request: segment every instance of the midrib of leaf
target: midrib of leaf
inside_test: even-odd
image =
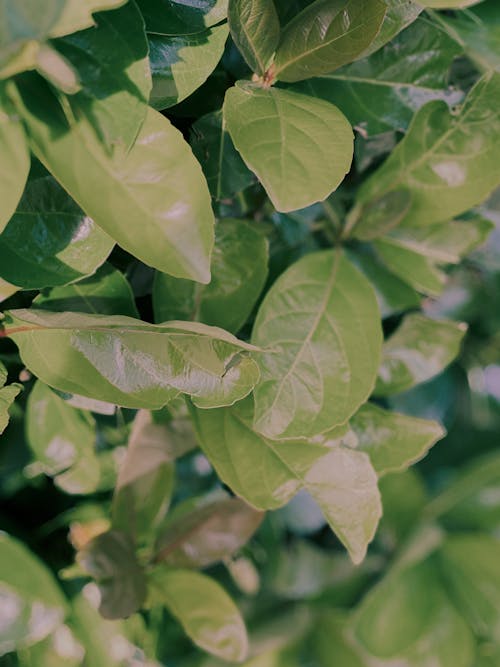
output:
[[[265,63],[262,62],[260,56],[255,48],[252,40],[249,36],[246,26],[245,21],[241,20],[239,23],[240,27],[246,38],[248,44],[259,66],[261,71],[264,72],[265,67]]]
[[[404,82],[390,81],[382,79],[370,79],[365,77],[355,76],[341,75],[333,73],[334,74],[320,75],[313,78],[328,80],[334,79],[348,82],[349,83],[354,82],[383,87],[390,87],[398,89],[401,88],[410,88],[433,93],[439,92],[441,88],[433,88],[410,82]]]
[[[334,251],[333,265],[330,277],[325,288],[325,294],[319,310],[312,324],[310,329],[289,369],[283,377],[280,382],[273,401],[271,405],[265,413],[266,417],[273,410],[278,399],[282,391],[284,384],[292,374],[305,349],[309,344],[322,317],[325,315],[327,306],[333,289],[341,257],[341,251],[338,249]]]

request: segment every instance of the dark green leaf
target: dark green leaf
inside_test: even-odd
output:
[[[63,285],[93,273],[105,260],[113,248],[114,241],[88,217],[51,176],[48,175],[30,180],[16,211],[0,237],[0,274],[6,280],[24,289],[38,289],[48,286]]]
[[[78,562],[85,571],[96,579],[101,595],[99,610],[103,617],[109,619],[124,618],[138,610],[146,599],[146,579],[143,571],[137,561],[133,543],[127,535],[118,531],[109,531],[98,536],[88,545],[76,555]]]
[[[368,397],[372,390],[379,363],[382,338],[379,313],[375,295],[369,283],[340,252],[326,251],[308,255],[290,267],[273,285],[260,307],[254,327],[253,342],[266,349],[259,358],[262,377],[255,390],[256,412],[256,429],[269,437],[289,438],[314,436],[345,422]]]
[[[153,291],[153,303],[156,322],[162,322],[175,319],[182,320],[196,320],[234,332],[238,331],[248,318],[263,287],[267,276],[267,242],[264,236],[249,224],[241,220],[224,219],[216,224],[216,242],[212,258],[211,269],[212,281],[205,287],[193,282],[173,278],[165,274],[156,273]]]
[[[126,154],[117,147],[112,158],[106,154],[86,120],[81,119],[69,126],[50,90],[29,74],[20,78],[17,108],[28,127],[32,148],[37,155],[87,213],[121,245],[147,264],[176,276],[209,282],[209,262],[213,241],[213,217],[208,189],[200,167],[179,132],[162,116],[150,108],[133,148]]]
[[[369,46],[362,54],[366,57],[373,53],[390,41],[417,18],[423,9],[422,5],[414,0],[385,0],[387,5],[387,9],[381,29]]]
[[[287,90],[268,88],[245,82],[238,82],[236,86],[229,89],[226,93],[223,110],[227,127],[236,148],[249,168],[258,176],[277,210],[288,211],[299,209],[326,198],[339,185],[350,168],[353,152],[353,137],[350,125],[337,108],[329,103]]]
[[[248,651],[248,641],[244,622],[235,604],[222,587],[212,579],[199,573],[188,570],[165,570],[158,568],[151,574],[151,593],[154,602],[165,605],[179,621],[190,638],[201,648],[227,661],[240,662],[245,659]]]
[[[177,36],[193,34],[201,32],[226,18],[228,0],[136,0],[145,20],[148,33]]]
[[[391,337],[384,343],[382,363],[379,371],[375,393],[380,396],[385,396],[404,391],[420,383],[427,381],[442,371],[459,354],[461,342],[467,330],[466,324],[457,322],[432,320],[419,314],[411,314],[406,316],[401,325]]]
[[[369,241],[384,235],[393,228],[397,227],[408,211],[411,204],[411,194],[405,187],[400,189],[392,190],[366,205],[357,214],[357,220],[352,232],[352,236],[363,241]]]
[[[209,30],[191,35],[168,36],[149,34],[149,50],[153,80],[153,86],[150,103],[155,109],[164,109],[179,103],[190,95],[203,84],[216,67],[222,56],[228,33],[227,25],[223,24]]]
[[[386,4],[378,0],[317,0],[308,6],[286,25],[283,30],[275,61],[275,76],[282,81],[292,82],[331,72],[343,65],[356,59],[370,44],[380,30],[386,11]]]
[[[20,310],[10,312],[9,319],[13,330],[9,333],[18,345],[24,362],[37,377],[60,391],[82,395],[126,407],[159,409],[180,392],[190,394],[196,403],[208,407],[230,404],[248,395],[258,378],[258,370],[255,363],[248,355],[248,351],[256,349],[220,329],[196,323],[176,322],[154,325],[124,316],[106,316],[77,313],[53,313],[46,310]]]
[[[232,39],[252,70],[263,77],[276,50],[280,37],[280,24],[273,0],[229,0],[228,18]]]

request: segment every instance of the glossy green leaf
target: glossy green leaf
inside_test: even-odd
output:
[[[484,199],[500,182],[500,171],[495,148],[500,136],[500,121],[497,111],[500,101],[500,74],[488,74],[480,79],[469,93],[459,112],[452,114],[443,101],[433,101],[421,108],[414,118],[406,135],[383,165],[360,188],[358,198],[359,203],[365,203],[397,187],[408,187],[412,196],[412,205],[402,224],[407,226],[426,225],[445,221],[467,210]]]
[[[146,596],[146,579],[143,571],[137,561],[133,542],[126,534],[112,530],[98,536],[77,554],[77,561],[86,572],[95,578],[100,590],[101,596],[99,611],[104,618],[113,619],[126,617],[139,609],[145,600]]]
[[[261,233],[245,221],[226,218],[216,224],[216,242],[212,257],[211,270],[212,279],[209,285],[201,286],[193,282],[173,278],[165,274],[156,273],[153,291],[153,304],[156,322],[161,322],[174,319],[183,320],[197,320],[209,325],[218,326],[232,332],[237,332],[248,318],[264,285],[267,275],[267,241]]]
[[[256,173],[277,210],[288,211],[299,209],[326,198],[339,185],[350,168],[353,152],[353,137],[350,125],[336,107],[324,101],[286,90],[271,88],[266,89],[251,83],[239,82],[236,86],[229,89],[226,93],[223,110],[227,127],[236,148],[249,168]]]
[[[151,574],[151,594],[154,602],[164,604],[179,621],[188,635],[199,647],[227,661],[240,662],[245,659],[248,651],[248,641],[244,622],[234,602],[216,581],[202,574],[187,570],[165,570],[158,568]]]
[[[392,40],[397,35],[414,21],[418,18],[423,9],[422,5],[414,0],[385,0],[387,5],[387,9],[380,31],[362,55],[366,57],[370,55]]]
[[[2,231],[15,211],[24,189],[30,168],[30,156],[24,129],[7,99],[3,84],[0,83],[0,198],[2,202],[0,213],[0,232]]]
[[[308,81],[302,85],[302,89],[337,105],[353,125],[359,126],[370,135],[392,130],[403,130],[407,128],[415,112],[424,104],[433,100],[442,100],[451,105],[460,103],[463,96],[462,92],[449,86],[448,77],[451,64],[455,57],[461,54],[462,48],[440,29],[425,21],[417,20],[385,47],[369,57],[350,64],[332,73]]]
[[[148,100],[152,85],[148,56],[148,43],[144,32],[141,15],[135,4],[130,2],[116,11],[100,13],[96,17],[97,26],[53,41],[52,46],[64,57],[74,70],[81,84],[81,90],[68,98],[73,114],[86,116],[96,131],[98,139],[109,148],[121,143],[126,151],[132,146],[146,116]]]
[[[357,449],[364,451],[369,455],[372,464],[379,475],[403,470],[423,457],[434,444],[446,434],[443,428],[438,422],[413,417],[382,409],[368,402],[358,411],[350,421],[350,427],[357,438]]]
[[[466,324],[458,322],[433,320],[419,314],[411,314],[406,316],[399,328],[384,344],[382,361],[375,390],[376,395],[383,396],[390,395],[404,391],[420,383],[430,379],[442,371],[459,354],[461,343],[467,329]]]
[[[62,285],[75,281],[94,272],[107,258],[114,245],[113,240],[85,214],[50,175],[30,179],[16,211],[0,237],[0,274],[6,280],[24,289],[39,289],[47,286]]]
[[[142,409],[137,415],[132,428],[125,457],[121,463],[113,497],[112,512],[114,528],[130,535],[134,541],[140,541],[154,531],[168,510],[174,482],[174,471],[171,441],[166,436],[166,430],[153,422],[151,413]]]
[[[79,394],[126,407],[159,409],[180,392],[191,394],[196,403],[208,407],[230,404],[248,394],[259,377],[255,362],[247,356],[252,347],[220,329],[192,322],[171,322],[156,326],[126,316],[106,316],[77,313],[53,313],[45,310],[22,310],[10,311],[7,321],[11,327],[8,333],[18,345],[24,363],[40,379],[63,392]]]
[[[134,298],[130,285],[122,273],[116,269],[109,263],[105,263],[91,276],[70,285],[54,288],[41,294],[32,303],[37,308],[56,312],[65,311],[83,312],[107,315],[119,314],[138,318],[139,314],[135,305]]]
[[[133,148],[126,154],[117,148],[112,158],[106,154],[86,121],[82,119],[69,126],[52,94],[30,75],[22,75],[18,84],[17,108],[28,128],[32,149],[83,209],[124,248],[149,265],[182,278],[209,282],[209,262],[213,241],[213,217],[208,189],[200,167],[179,132],[162,116],[150,108]]]
[[[155,562],[163,562],[174,567],[206,567],[231,556],[245,545],[259,526],[264,516],[262,512],[257,511],[238,498],[230,497],[224,493],[197,499],[190,499],[175,508],[166,522],[160,529],[155,547]]]
[[[498,603],[500,591],[500,575],[498,567],[500,556],[500,540],[487,534],[470,533],[465,534],[449,536],[440,552],[443,574],[448,584],[450,592],[457,606],[468,620],[477,635],[498,641],[500,625],[500,609]]]
[[[369,396],[373,387],[379,363],[382,337],[378,307],[374,293],[369,283],[340,252],[325,251],[308,255],[291,266],[274,284],[261,305],[255,322],[252,339],[255,344],[265,349],[258,359],[261,370],[261,379],[255,390],[256,413],[255,422],[256,430],[269,437],[287,438],[315,436],[345,422]]]
[[[222,112],[217,111],[201,117],[193,124],[190,142],[195,156],[202,166],[212,197],[218,200],[231,197],[252,184],[255,180],[253,173],[249,170],[236,150],[225,125]]]
[[[279,441],[268,439],[255,432],[252,427],[253,406],[250,398],[229,409],[194,412],[195,425],[202,448],[222,480],[238,495],[259,509],[274,509],[286,503],[302,488],[306,489],[319,505],[332,529],[347,548],[353,561],[358,564],[365,556],[367,545],[373,537],[381,512],[381,508],[376,475],[367,455],[339,444],[336,440],[310,441],[299,440]]]
[[[187,35],[201,32],[226,18],[227,12],[228,0],[138,0],[138,5],[144,17],[146,24],[146,28],[149,33],[167,35]]]
[[[153,85],[150,101],[151,106],[157,109],[165,109],[182,101],[203,84],[216,67],[222,56],[228,33],[228,29],[226,23],[208,30],[191,35],[166,36],[149,34],[149,54],[153,79]]]
[[[291,20],[283,29],[275,60],[275,76],[282,81],[293,82],[330,72],[355,59],[366,49],[376,36],[380,29],[386,12],[386,3],[377,0],[316,0]]]
[[[67,604],[55,580],[44,564],[21,543],[4,532],[0,532],[0,588],[2,599],[3,620],[0,635],[0,655],[27,646],[43,639],[60,625],[67,611]]]
[[[228,18],[232,39],[252,70],[263,77],[275,52],[280,38],[280,23],[273,0],[229,0]]]

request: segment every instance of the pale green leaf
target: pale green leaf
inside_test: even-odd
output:
[[[225,19],[227,14],[228,0],[136,0],[145,20],[146,28],[149,33],[174,36],[195,34],[215,25]]]
[[[15,383],[4,387],[0,388],[0,434],[2,434],[9,422],[9,409],[22,388],[21,385]]]
[[[477,4],[483,0],[419,0],[420,4],[426,7],[438,9],[457,8],[461,8],[461,9]]]
[[[165,109],[182,101],[203,84],[216,67],[222,56],[228,33],[227,24],[222,24],[206,31],[190,35],[167,36],[151,34],[148,38],[149,42],[149,54],[153,79],[153,85],[150,101],[151,106],[157,109]]]
[[[80,82],[77,74],[66,58],[65,58],[53,48],[47,44],[42,44],[37,52],[36,59],[36,70],[54,86],[63,92],[69,95],[73,95],[77,93],[81,90]]]
[[[420,383],[427,381],[445,369],[459,353],[462,340],[467,330],[466,324],[458,322],[433,320],[419,314],[411,314],[406,316],[399,328],[384,344],[383,349],[382,361],[374,394],[381,396],[390,395],[404,391]]]
[[[47,286],[62,285],[75,281],[94,272],[106,260],[114,245],[113,240],[87,216],[50,175],[30,179],[16,211],[0,237],[0,275],[9,282],[26,289],[39,289]]]
[[[228,18],[232,39],[252,70],[263,77],[276,50],[280,37],[280,27],[279,20],[273,0],[229,0]]]
[[[183,320],[197,320],[209,325],[218,326],[232,332],[237,332],[248,318],[264,285],[267,275],[267,259],[268,251],[266,238],[250,224],[242,220],[226,218],[216,224],[216,240],[211,265],[212,280],[208,286],[201,286],[191,281],[176,279],[164,274],[156,273],[153,290],[153,305],[156,321],[161,322],[174,319]]]
[[[234,492],[259,509],[274,509],[286,503],[302,488],[307,490],[320,506],[330,526],[348,550],[353,561],[357,564],[363,560],[367,546],[373,537],[381,514],[380,498],[377,487],[377,477],[367,455],[339,444],[336,440],[300,440],[278,441],[265,438],[252,429],[253,409],[252,399],[248,399],[229,409],[193,412],[200,445],[220,477]]]
[[[187,393],[207,407],[231,404],[247,395],[258,378],[258,367],[248,356],[248,351],[257,350],[221,329],[191,322],[171,322],[160,325],[153,325],[126,316],[109,316],[21,309],[10,313],[6,322],[11,322],[7,334],[17,343],[25,365],[45,383],[61,391],[132,408],[160,408],[180,392]]]
[[[363,204],[397,187],[408,187],[412,196],[411,207],[402,224],[406,226],[427,225],[446,221],[483,201],[500,182],[500,171],[496,147],[500,138],[500,119],[498,112],[500,101],[500,74],[488,74],[481,78],[471,90],[460,110],[452,114],[446,104],[440,101],[433,101],[421,108],[414,118],[406,135],[383,165],[362,185],[358,195],[358,201]]]
[[[288,211],[299,209],[326,198],[343,180],[350,167],[353,153],[353,137],[351,127],[340,111],[329,103],[287,90],[260,87],[255,84],[238,82],[236,86],[227,90],[223,110],[227,127],[236,148],[249,168],[256,173],[277,210]]]
[[[50,665],[50,667],[81,667],[86,652],[84,647],[72,630],[68,624],[61,624],[45,639],[35,644],[20,651],[17,656],[18,663],[18,667],[38,667],[41,665]],[[95,664],[94,662],[92,667],[104,667]]]
[[[378,307],[373,289],[369,283],[340,252],[326,251],[308,255],[290,267],[274,284],[261,305],[254,325],[253,342],[266,350],[258,357],[262,378],[255,390],[256,412],[256,429],[269,437],[287,438],[315,436],[345,422],[369,396],[373,387],[379,363],[382,335]]]
[[[188,570],[165,570],[158,567],[150,576],[152,599],[154,603],[164,604],[179,621],[188,635],[200,648],[228,661],[239,662],[245,659],[248,651],[248,640],[244,622],[234,602],[216,581],[200,573]]]
[[[117,148],[111,158],[97,141],[92,129],[84,119],[76,121],[70,126],[49,89],[42,86],[39,80],[26,73],[18,81],[17,107],[28,128],[32,149],[89,216],[122,246],[147,264],[176,276],[209,282],[209,263],[213,240],[213,217],[208,189],[200,167],[181,135],[163,116],[150,108],[134,146],[127,154]]]

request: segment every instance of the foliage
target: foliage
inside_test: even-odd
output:
[[[0,7],[0,239],[0,465],[3,531],[0,535],[0,664],[17,667],[212,666],[241,663],[250,667],[425,667],[491,667],[500,664],[500,502],[500,460],[494,436],[499,421],[499,243],[500,123],[499,23],[494,0],[202,0],[7,0]]]

